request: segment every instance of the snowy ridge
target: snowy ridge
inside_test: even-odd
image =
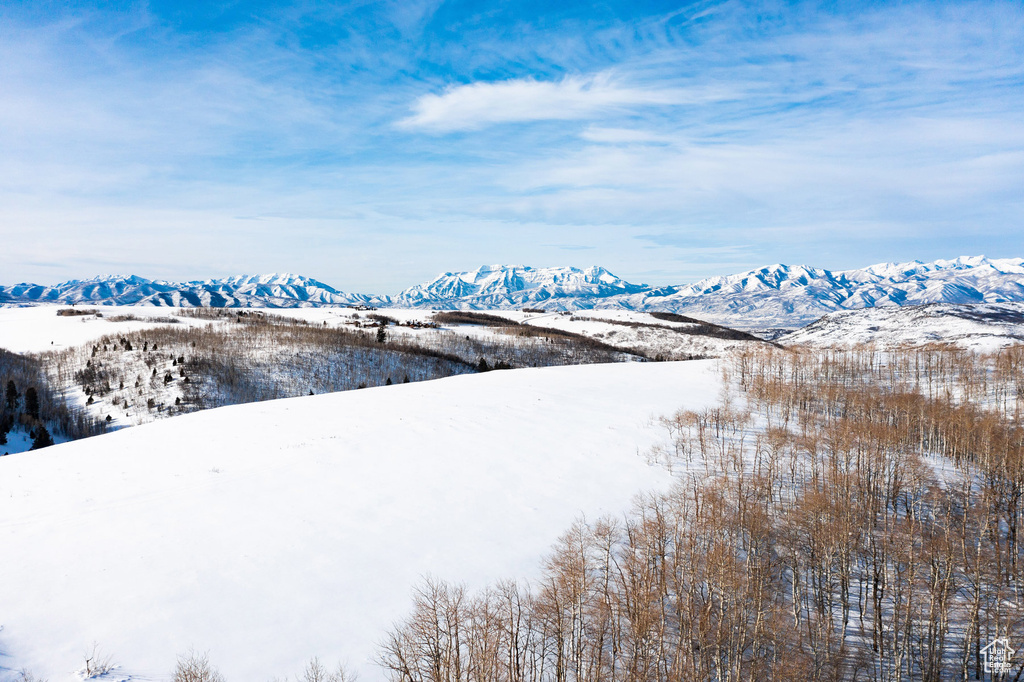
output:
[[[989,352],[1014,344],[1024,342],[1024,302],[1006,303],[958,304],[934,303],[909,307],[883,307],[834,312],[809,325],[777,340],[784,345],[808,345],[822,347],[850,347],[870,343],[881,347],[918,346],[930,343],[952,344],[960,347]]]
[[[255,307],[296,307],[362,305],[449,309],[517,309],[536,306],[550,311],[600,309],[676,312],[737,328],[800,327],[837,310],[936,303],[965,304],[1024,301],[1024,259],[991,259],[975,256],[929,262],[883,263],[856,270],[834,271],[804,266],[777,264],[738,274],[708,278],[692,284],[657,288],[628,282],[600,267],[582,269],[571,267],[534,268],[520,265],[492,265],[465,272],[445,272],[431,281],[409,288],[394,296],[343,293],[317,280],[290,274],[246,276],[182,283],[148,280],[138,277],[103,277],[48,286],[24,284],[0,288],[0,303],[21,304],[42,302],[172,306]]]

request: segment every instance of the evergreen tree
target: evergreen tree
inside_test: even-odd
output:
[[[25,397],[25,410],[28,415],[35,419],[39,419],[39,404],[38,395],[35,387],[30,387],[26,390]]]
[[[4,445],[7,444],[7,435],[13,424],[13,418],[9,415],[5,414],[0,417],[0,445]]]
[[[385,322],[381,322],[379,327],[377,328],[376,337],[376,341],[379,343],[385,343],[387,339],[387,331]]]
[[[54,444],[51,436],[47,429],[43,425],[39,425],[34,435],[33,443],[31,449],[34,450],[50,446]]]
[[[16,386],[13,380],[9,380],[7,384],[5,396],[6,402],[8,409],[12,410],[16,409],[19,396]]]

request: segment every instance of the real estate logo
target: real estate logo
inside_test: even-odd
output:
[[[996,639],[981,650],[984,662],[984,671],[987,673],[1005,673],[1010,671],[1011,667],[1011,660],[1015,650],[1009,646],[1008,638],[1005,637]]]

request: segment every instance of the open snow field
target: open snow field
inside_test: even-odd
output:
[[[716,362],[630,363],[515,370],[237,406],[200,412],[37,451],[0,458],[0,545],[4,550],[0,607],[0,678],[23,669],[51,682],[74,679],[94,641],[120,665],[112,679],[168,680],[178,653],[206,650],[229,682],[255,682],[297,674],[313,655],[328,665],[345,660],[367,682],[384,677],[371,660],[384,631],[411,608],[410,591],[423,575],[433,574],[478,588],[499,578],[535,576],[540,558],[576,517],[623,513],[636,493],[668,486],[670,474],[649,462],[645,452],[667,435],[653,420],[681,408],[696,409],[719,400],[720,379]]]
[[[167,325],[171,319],[177,321],[170,323],[191,326],[202,326],[210,324],[209,320],[175,316],[177,310],[147,306],[76,306],[78,312],[92,310],[101,314],[58,316],[57,311],[70,308],[62,305],[40,305],[28,307],[0,307],[0,347],[16,353],[44,352],[82,345],[108,335],[123,334]]]

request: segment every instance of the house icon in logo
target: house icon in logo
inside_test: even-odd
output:
[[[1011,659],[1015,651],[1009,645],[1008,638],[1005,637],[996,639],[980,650],[984,660],[984,671],[987,673],[1005,673],[1010,671],[1011,667]]]

